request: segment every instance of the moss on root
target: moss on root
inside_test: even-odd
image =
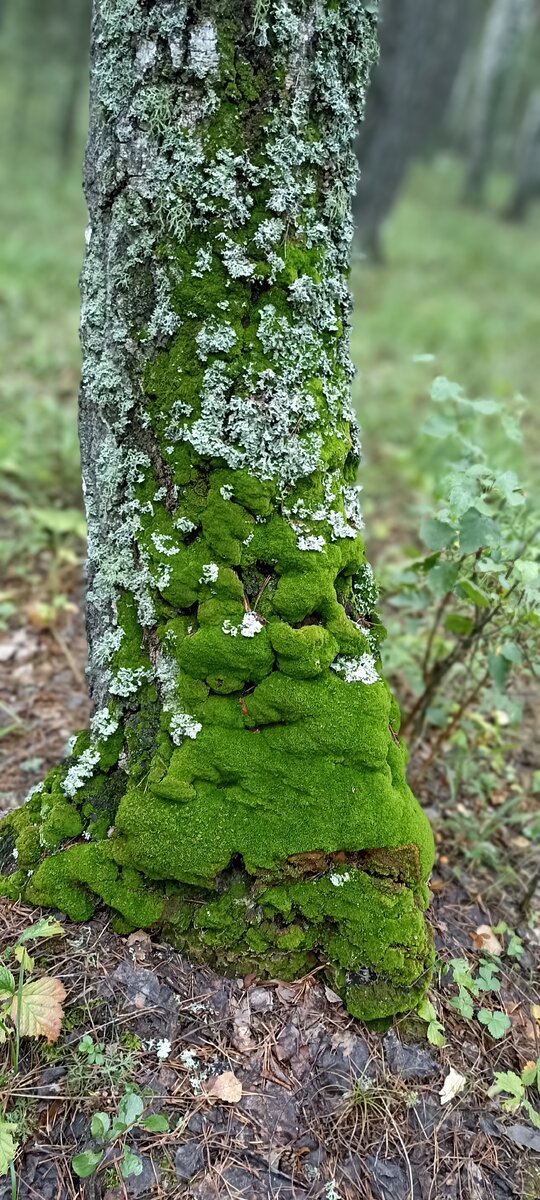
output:
[[[204,20],[197,8],[133,2],[127,22],[96,0],[95,120],[105,147],[89,190],[92,222],[84,272],[82,430],[89,521],[91,672],[98,710],[64,762],[0,828],[0,890],[86,921],[101,902],[113,911],[119,928],[157,928],[194,959],[207,959],[225,971],[292,977],[321,965],[354,1014],[371,1019],[412,1008],[427,986],[433,955],[424,915],[433,851],[432,831],[407,785],[398,709],[381,674],[380,645],[385,633],[376,613],[376,591],[364,551],[357,491],[358,439],[350,404],[347,272],[355,166],[352,144],[374,46],[374,8],[346,0],[314,9],[306,3],[245,6],[232,17],[222,0],[212,0]],[[113,181],[103,163],[120,163]]]

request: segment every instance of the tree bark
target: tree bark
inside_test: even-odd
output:
[[[398,740],[399,710],[380,674],[375,588],[363,547],[357,492],[358,437],[350,402],[348,257],[352,230],[350,199],[357,175],[353,145],[375,44],[373,7],[346,0],[330,5],[257,0],[252,7],[215,0],[183,7],[165,0],[96,0],[92,42],[91,120],[85,171],[89,221],[82,285],[83,368],[80,401],[80,435],[88,524],[88,594],[89,679],[95,710],[90,730],[77,737],[71,755],[3,826],[4,890],[86,921],[101,901],[114,911],[121,928],[155,927],[192,958],[208,958],[224,970],[295,977],[320,965],[356,1015],[376,1017],[411,1008],[427,987],[433,951],[424,915],[433,850],[431,831],[405,780],[405,750]]]

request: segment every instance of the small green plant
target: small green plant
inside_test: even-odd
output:
[[[500,1095],[505,1095],[502,1105],[504,1112],[514,1112],[519,1109],[523,1110],[535,1128],[540,1129],[540,1113],[533,1106],[528,1096],[528,1089],[534,1088],[538,1095],[540,1092],[540,1057],[534,1062],[526,1063],[519,1075],[512,1071],[495,1072],[494,1081],[487,1094],[491,1098]]]
[[[105,1063],[105,1046],[103,1043],[95,1042],[91,1035],[85,1034],[81,1039],[77,1048],[79,1054],[83,1055],[87,1063],[92,1065],[101,1066]]]
[[[420,524],[420,539],[429,551],[384,581],[387,601],[397,614],[401,636],[388,641],[396,661],[385,660],[387,670],[399,671],[415,697],[401,727],[408,737],[419,738],[427,724],[435,731],[429,751],[416,771],[424,774],[444,743],[451,743],[456,733],[463,730],[466,716],[477,711],[501,711],[516,715],[507,685],[518,674],[532,673],[540,626],[540,560],[537,537],[540,517],[527,502],[523,486],[504,461],[490,461],[481,424],[486,419],[499,424],[509,444],[521,440],[520,411],[510,414],[497,399],[470,400],[459,385],[441,376],[433,381],[431,396],[437,407],[424,426],[424,433],[433,440],[433,497]]]
[[[519,960],[522,956],[524,952],[523,948],[522,939],[516,933],[505,921],[501,921],[497,925],[493,927],[493,932],[496,934],[506,935],[506,942],[504,951],[507,956]]]
[[[498,975],[501,966],[486,959],[480,959],[477,976],[473,976],[467,959],[457,958],[451,960],[445,967],[445,972],[451,974],[453,983],[458,987],[458,995],[451,998],[450,1003],[464,1019],[471,1020],[475,1015],[480,1024],[485,1025],[493,1039],[499,1039],[506,1034],[511,1025],[510,1018],[501,1010],[491,1010],[475,1004],[483,993],[499,992],[501,985]]]
[[[90,1133],[98,1148],[84,1150],[72,1159],[72,1167],[76,1175],[81,1178],[86,1178],[98,1171],[107,1153],[107,1167],[111,1166],[109,1150],[116,1147],[118,1151],[117,1164],[123,1179],[142,1173],[143,1166],[141,1158],[126,1145],[126,1138],[135,1127],[142,1129],[149,1133],[163,1133],[169,1130],[168,1118],[160,1114],[153,1114],[143,1117],[144,1101],[135,1091],[127,1090],[119,1101],[116,1115],[111,1119],[106,1112],[98,1112],[93,1115],[90,1126]]]
[[[445,1044],[445,1033],[444,1026],[439,1018],[436,1010],[430,999],[426,997],[421,1003],[417,1010],[419,1017],[427,1023],[426,1035],[429,1043],[438,1047],[443,1047]]]

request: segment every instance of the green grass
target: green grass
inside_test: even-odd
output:
[[[540,208],[522,228],[500,220],[496,211],[505,182],[495,180],[491,208],[476,212],[460,205],[461,169],[455,162],[441,160],[415,169],[385,232],[386,263],[378,268],[355,259],[352,280],[356,300],[352,347],[358,370],[353,393],[363,428],[365,463],[362,477],[369,534],[378,541],[397,529],[406,533],[413,523],[411,513],[433,468],[428,440],[419,437],[433,375],[440,373],[460,381],[471,394],[508,397],[521,392],[529,401],[526,448],[530,463],[540,448],[538,280],[540,276]],[[50,151],[16,151],[7,145],[0,181],[0,369],[3,381],[3,420],[0,430],[0,498],[19,532],[8,546],[8,554],[16,551],[22,536],[21,554],[33,552],[27,509],[74,508],[81,504],[75,405],[80,361],[78,339],[78,277],[83,249],[85,211],[77,165],[62,179]],[[519,453],[493,424],[490,435],[511,466]],[[434,354],[434,363],[413,363],[414,354]]]
[[[354,398],[363,429],[366,460],[363,482],[367,498],[366,511],[375,513],[410,504],[429,467],[429,446],[425,451],[418,433],[429,406],[429,387],[434,374],[444,374],[462,384],[470,395],[511,399],[518,392],[528,400],[525,447],[530,467],[540,448],[540,414],[538,281],[540,277],[540,207],[523,226],[509,224],[499,217],[505,181],[493,180],[489,209],[471,210],[460,204],[461,169],[455,162],[440,159],[430,166],[416,167],[385,232],[386,263],[377,267],[356,261],[353,272],[355,311],[352,348],[358,371],[354,386]],[[500,457],[518,467],[520,455],[495,424],[489,432]],[[433,354],[436,361],[425,365],[412,362],[416,354]]]

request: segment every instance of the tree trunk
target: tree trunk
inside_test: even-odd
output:
[[[537,89],[530,98],[525,114],[518,142],[514,190],[505,214],[508,219],[518,221],[524,220],[532,202],[540,198],[540,89]]]
[[[70,60],[70,71],[67,87],[62,99],[58,131],[58,156],[61,170],[65,172],[72,158],[81,97],[86,80],[89,40],[90,5],[87,0],[81,0],[72,16],[69,42]]]
[[[380,231],[395,202],[406,171],[413,158],[431,148],[443,122],[453,86],[467,41],[471,17],[469,0],[383,0],[380,34],[381,51],[379,65],[375,68],[368,98],[366,120],[357,140],[357,153],[362,170],[355,203],[355,218],[359,239],[367,253],[376,258],[381,257]]]
[[[470,141],[465,186],[465,198],[468,202],[477,203],[482,199],[486,178],[492,162],[494,144],[508,90],[511,85],[513,69],[516,57],[532,25],[533,13],[532,0],[494,0],[486,24],[471,105]]]
[[[114,910],[121,928],[154,927],[193,959],[209,959],[223,970],[295,977],[320,965],[356,1015],[375,1017],[411,1008],[426,988],[433,956],[424,914],[433,851],[431,831],[405,780],[405,751],[397,737],[399,711],[380,675],[375,589],[364,553],[355,480],[359,447],[350,401],[348,258],[352,228],[350,202],[356,176],[353,142],[376,40],[372,8],[351,0],[325,5],[256,0],[253,8],[211,0],[203,10],[162,0],[96,0],[93,26],[91,123],[84,177],[90,217],[82,282],[83,371],[80,401],[80,432],[89,535],[87,596],[90,687],[96,710],[89,729],[21,810],[4,820],[4,890],[87,921],[100,901]]]

